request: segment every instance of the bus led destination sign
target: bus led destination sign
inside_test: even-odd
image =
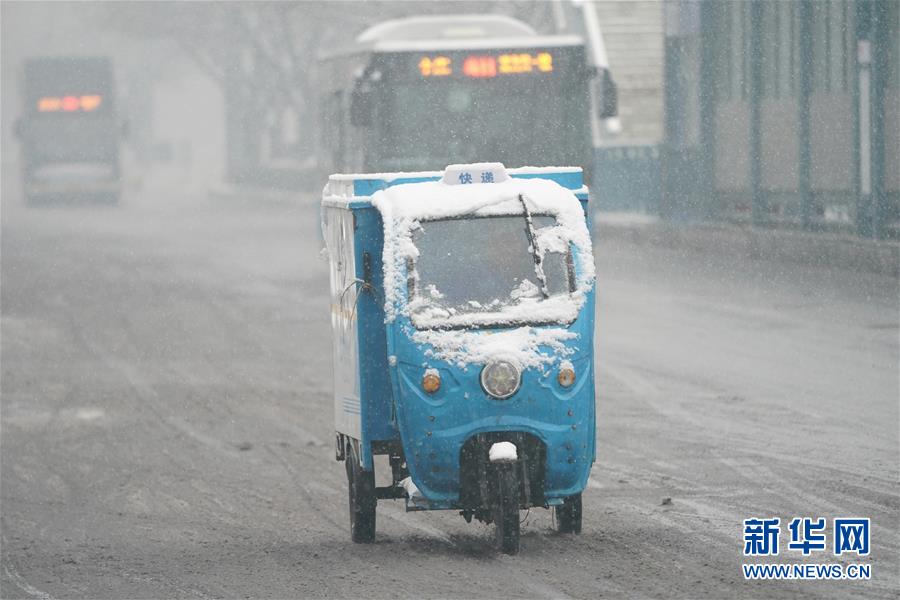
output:
[[[462,59],[462,75],[472,78],[490,78],[502,75],[537,73],[549,73],[554,71],[553,56],[550,52],[543,52],[534,53],[507,53],[496,55],[469,55]],[[417,64],[420,74],[424,77],[442,77],[454,75],[453,58],[443,55],[421,57]]]
[[[99,108],[102,102],[102,96],[98,95],[85,95],[77,96],[71,95],[69,96],[49,96],[40,98],[37,103],[37,108],[38,112],[72,112],[79,111],[90,112]]]

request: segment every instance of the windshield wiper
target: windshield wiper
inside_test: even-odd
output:
[[[523,194],[519,194],[518,198],[523,208],[526,224],[526,234],[531,248],[535,269],[535,273],[540,285],[540,290],[544,299],[549,299],[549,293],[546,278],[542,265],[542,258],[538,251],[536,243],[532,217],[524,198]]]

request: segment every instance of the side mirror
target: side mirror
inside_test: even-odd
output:
[[[612,77],[610,70],[603,67],[600,71],[600,79],[597,90],[599,95],[597,96],[598,102],[599,118],[604,119],[615,117],[618,115],[618,100],[617,87]]]
[[[130,124],[127,120],[123,120],[120,125],[120,136],[123,140],[127,140],[130,136]]]
[[[15,119],[14,123],[14,127],[13,131],[16,138],[21,140],[23,136],[24,131],[24,127],[22,117]]]

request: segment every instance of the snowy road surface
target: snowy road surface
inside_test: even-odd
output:
[[[73,206],[27,209],[5,193],[2,218],[2,598],[382,597],[573,598],[624,597],[897,597],[899,576],[898,296],[897,281],[879,276],[668,254],[619,242],[598,243],[598,457],[585,498],[585,533],[576,537],[553,534],[549,511],[533,510],[524,525],[520,556],[506,557],[491,550],[491,529],[448,512],[405,514],[400,501],[379,503],[377,544],[353,545],[349,538],[344,468],[333,460],[328,283],[312,206],[189,201],[169,194],[128,202],[120,208]],[[807,562],[871,563],[874,577],[870,582],[744,582],[740,571],[743,518],[871,517],[873,554],[863,562],[822,555]],[[782,562],[797,560],[783,549]]]

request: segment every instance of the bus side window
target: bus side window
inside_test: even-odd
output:
[[[599,118],[604,119],[618,116],[618,108],[617,87],[608,68],[601,68],[599,73],[600,77],[599,86]]]
[[[343,92],[337,91],[332,94],[331,108],[332,112],[332,129],[334,138],[327,141],[332,150],[332,162],[333,168],[340,170],[344,168],[344,153],[346,148],[343,97]]]
[[[352,93],[350,110],[351,124],[356,127],[367,127],[371,125],[372,117],[372,110],[371,85],[367,82],[361,80],[357,80]]]

